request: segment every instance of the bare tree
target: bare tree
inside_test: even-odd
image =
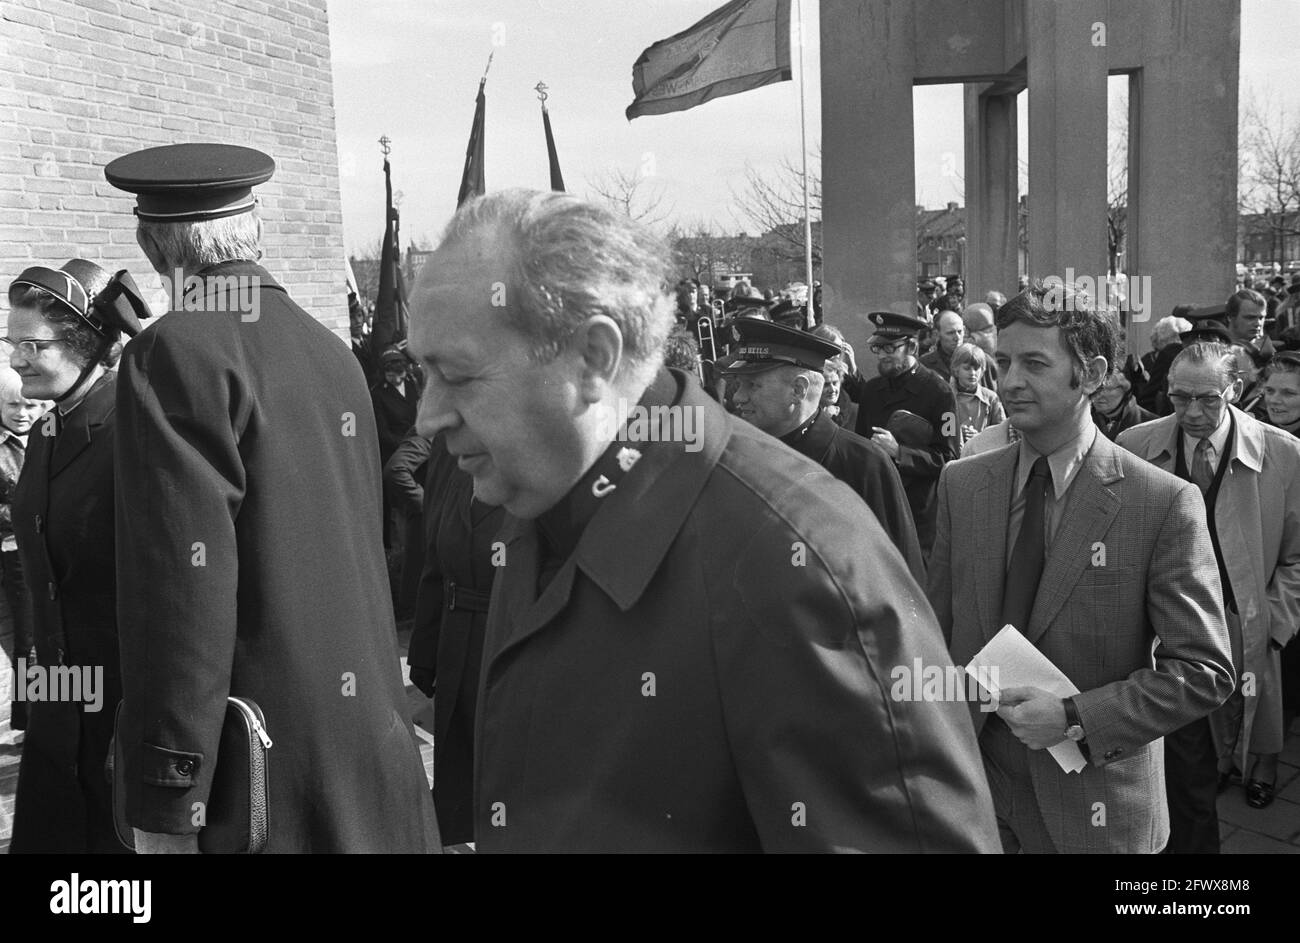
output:
[[[800,163],[789,157],[782,159],[774,171],[764,171],[747,164],[744,183],[740,190],[732,189],[734,208],[739,225],[771,237],[774,249],[790,259],[803,259],[805,251],[803,176]],[[815,267],[822,263],[822,243],[819,222],[822,216],[821,153],[818,147],[815,157],[809,160],[809,199],[810,215],[814,223],[812,253]]]
[[[714,285],[721,274],[749,270],[754,240],[743,235],[729,236],[721,234],[712,221],[698,220],[685,226],[674,226],[669,232],[669,240],[675,252],[680,273],[688,272],[703,284]]]
[[[1272,103],[1267,97],[1262,103],[1250,95],[1242,112],[1239,161],[1239,211],[1252,218],[1254,232],[1269,234],[1273,260],[1285,264],[1288,237],[1300,236],[1300,116]]]
[[[587,185],[592,195],[613,209],[648,227],[659,226],[671,216],[673,208],[663,209],[665,193],[661,184],[649,182],[651,177],[636,170],[628,172],[616,168],[586,179]]]
[[[1129,152],[1128,93],[1126,89],[1118,99],[1116,108],[1108,129],[1107,182],[1107,237],[1109,274],[1114,275],[1120,271],[1121,261],[1126,250]]]

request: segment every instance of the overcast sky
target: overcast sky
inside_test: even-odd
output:
[[[540,79],[550,87],[549,107],[566,186],[571,192],[588,192],[588,181],[613,168],[631,172],[647,166],[676,219],[710,221],[729,233],[747,228],[734,208],[733,193],[742,187],[745,164],[767,171],[799,156],[799,83],[785,82],[713,101],[688,111],[627,121],[633,62],[646,47],[693,24],[726,0],[328,0],[345,240],[349,253],[361,253],[378,244],[383,225],[382,133],[390,137],[395,190],[400,191],[403,242],[426,236],[434,241],[454,210],[478,84],[489,54],[496,52],[487,83],[485,162],[488,189],[549,186],[536,85]],[[1275,104],[1300,111],[1294,37],[1300,34],[1300,3],[1295,0],[1242,0],[1242,101],[1248,92],[1270,96]],[[963,199],[958,178],[944,174],[945,161],[961,175],[962,145],[960,86],[917,88],[917,201],[932,207]],[[820,141],[819,43],[816,0],[804,0],[806,99],[810,150]]]

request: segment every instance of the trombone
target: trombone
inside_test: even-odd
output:
[[[708,387],[708,380],[705,374],[704,363],[705,358],[711,363],[716,362],[717,358],[716,344],[714,338],[714,326],[712,318],[707,315],[702,315],[697,319],[696,329],[700,344],[700,353],[697,363],[697,367],[702,385]]]

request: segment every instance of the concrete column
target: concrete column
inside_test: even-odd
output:
[[[1009,297],[1015,293],[1018,274],[1018,177],[1016,96],[1012,94],[990,94],[988,85],[971,85],[965,87],[965,193],[967,228],[966,285],[968,300],[980,301],[989,290],[999,290]]]
[[[824,293],[828,317],[843,330],[862,360],[871,327],[864,317],[869,310],[915,311],[915,169],[912,96],[916,12],[910,0],[822,0],[820,17],[823,145]]]
[[[1135,5],[1131,12],[1142,17],[1130,32],[1141,37],[1141,69],[1135,73],[1130,87],[1128,259],[1128,274],[1151,277],[1147,321],[1130,323],[1130,347],[1147,351],[1150,325],[1181,303],[1202,305],[1222,302],[1230,295],[1235,276],[1237,209],[1238,93],[1240,5],[1237,0],[1183,2]]]
[[[1031,277],[1066,276],[1066,269],[1095,278],[1106,273],[1107,48],[1096,44],[1097,25],[1106,23],[1108,0],[1026,0],[1027,63],[1029,96],[1029,253]]]

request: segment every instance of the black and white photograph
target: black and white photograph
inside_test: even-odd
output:
[[[1300,852],[1300,3],[1269,0],[0,0],[0,649],[0,855],[0,873],[37,881],[18,909],[46,918],[158,923],[172,877],[151,855],[819,854],[1112,856],[1015,872],[1112,926],[1156,916],[1238,927],[1285,897],[1248,877],[1245,857]],[[1221,855],[1206,867],[1136,855]],[[234,884],[248,866],[216,866]]]

